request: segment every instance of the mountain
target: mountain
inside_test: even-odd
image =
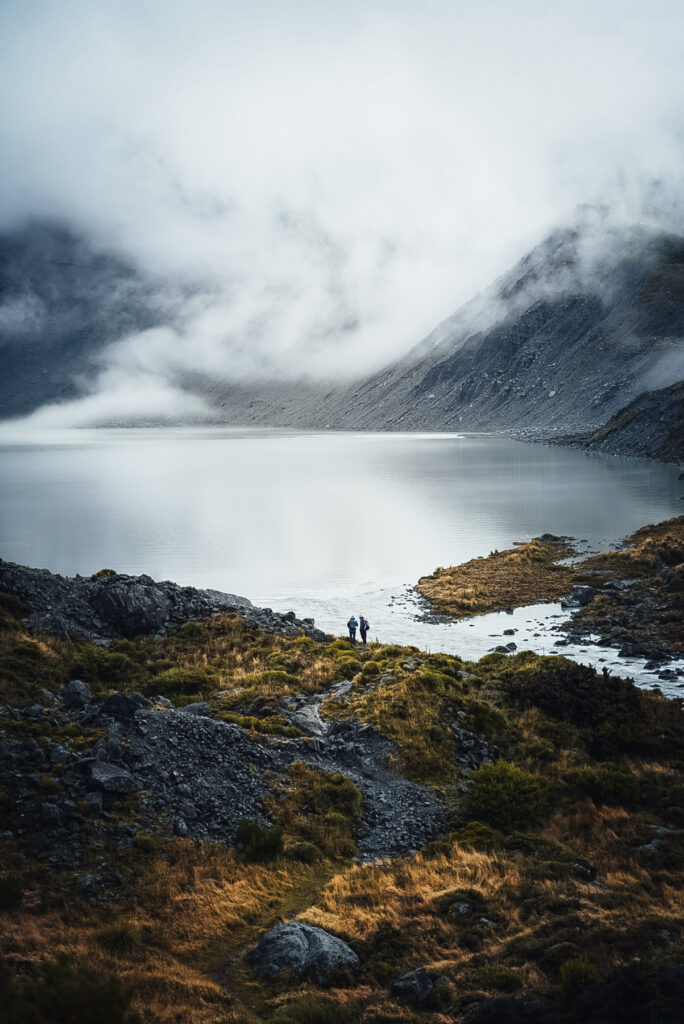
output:
[[[91,243],[62,224],[37,221],[0,235],[0,348],[3,370],[0,380],[0,415],[4,418],[28,414],[45,403],[77,397],[83,391],[84,381],[95,372],[98,357],[106,344],[164,322],[169,314],[169,288],[144,277],[134,266],[121,257]]]
[[[684,377],[684,238],[638,226],[610,230],[594,220],[554,232],[481,295],[444,322],[404,358],[368,379],[333,395],[323,406],[319,420],[343,428],[451,430],[578,431],[600,426],[653,383],[670,383]]]
[[[206,400],[216,422],[324,429],[421,430],[500,430],[534,438],[588,434],[599,429],[641,394],[684,379],[684,237],[640,225],[613,225],[603,210],[581,209],[571,225],[555,230],[502,277],[451,315],[406,355],[370,377],[348,384],[291,380],[226,383],[227,372],[213,378],[190,369],[178,370],[173,384]],[[35,224],[0,238],[0,338],[4,372],[0,386],[0,417],[28,414],[42,404],[84,394],[107,344],[156,325],[181,323],[185,306],[198,289],[176,282],[152,280],[116,254],[98,249],[62,226]]]
[[[614,454],[644,455],[664,461],[681,461],[684,457],[684,380],[669,387],[643,393],[618,412],[602,427],[587,435],[564,440],[568,443]]]

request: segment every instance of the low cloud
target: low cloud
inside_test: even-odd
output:
[[[616,224],[638,221],[682,231],[681,176],[684,154],[679,104],[684,85],[681,4],[656,0],[647,7],[624,0],[566,0],[551,6],[538,0],[483,0],[481,4],[333,2],[329,4],[166,0],[137,4],[5,0],[0,18],[4,49],[4,86],[0,93],[0,227],[14,226],[27,216],[59,217],[137,264],[141,273],[187,285],[193,294],[166,327],[123,338],[110,348],[92,386],[103,396],[102,417],[153,394],[160,410],[178,403],[191,415],[201,413],[172,383],[186,370],[223,380],[305,376],[334,379],[368,372],[404,353],[453,310],[483,288],[580,203],[606,203]],[[95,394],[83,406],[86,418],[94,412]]]

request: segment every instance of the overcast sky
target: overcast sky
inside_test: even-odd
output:
[[[1,0],[2,77],[0,92],[0,228],[37,214],[63,217],[157,274],[187,276],[210,284],[214,297],[177,330],[132,340],[113,360],[114,368],[130,357],[126,373],[177,349],[210,373],[290,372],[329,373],[366,370],[404,352],[456,307],[500,273],[579,203],[608,202],[626,219],[654,218],[680,231],[684,156],[684,5],[676,0],[423,0],[416,2],[249,0]]]

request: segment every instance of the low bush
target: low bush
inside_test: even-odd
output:
[[[354,1009],[346,1007],[333,999],[322,995],[307,995],[298,998],[280,1007],[268,1019],[269,1024],[355,1024],[359,1019],[359,1015]]]
[[[518,973],[508,968],[496,966],[486,966],[478,970],[472,980],[477,986],[487,990],[492,990],[507,993],[513,993],[523,988],[523,980]]]
[[[549,811],[548,784],[544,778],[503,761],[494,764],[482,766],[471,774],[472,784],[466,800],[465,813],[467,818],[484,823],[504,832],[533,827],[541,822]]]
[[[596,966],[589,961],[585,956],[576,956],[563,963],[560,969],[560,979],[562,991],[567,998],[571,998],[584,988],[598,980],[598,972]]]
[[[200,694],[205,690],[216,688],[216,678],[209,673],[194,669],[181,667],[173,667],[160,672],[145,685],[144,692],[164,695],[164,696]]]
[[[593,765],[576,767],[565,773],[564,780],[573,796],[592,799],[597,803],[601,803],[632,808],[639,805],[644,798],[653,793],[657,779],[645,781],[635,773],[625,768],[619,767],[611,763],[598,763]]]
[[[455,834],[455,838],[460,846],[486,851],[503,847],[506,841],[502,832],[480,821],[471,821]]]
[[[283,833],[279,827],[261,826],[257,823],[244,818],[239,821],[236,838],[236,847],[243,860],[252,863],[260,863],[275,859],[283,853]]]
[[[125,654],[119,651],[112,651],[104,647],[100,647],[80,640],[76,645],[75,655],[69,670],[70,679],[86,679],[95,693],[104,686],[123,685],[130,683],[134,666],[130,658]]]

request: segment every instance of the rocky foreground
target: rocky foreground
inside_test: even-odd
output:
[[[390,645],[357,646],[319,633],[312,621],[255,608],[243,598],[108,573],[72,580],[2,562],[0,566],[0,991],[8,1024],[63,1021],[312,1024],[368,1024],[372,1022],[598,1024],[650,1021],[676,1024],[684,991],[684,800],[682,704],[558,657],[496,651],[477,662]],[[664,534],[637,546],[641,557],[666,550]]]
[[[44,633],[66,636],[73,630],[93,641],[106,643],[114,639],[128,639],[147,633],[161,635],[182,624],[221,612],[238,612],[247,623],[271,632],[296,635],[301,631],[318,639],[326,639],[326,634],[316,630],[312,619],[299,620],[294,612],[282,613],[256,607],[246,598],[213,590],[183,587],[168,581],[158,582],[146,575],[135,577],[104,569],[90,577],[69,577],[0,560],[0,590],[14,596],[20,603],[26,623]]]

